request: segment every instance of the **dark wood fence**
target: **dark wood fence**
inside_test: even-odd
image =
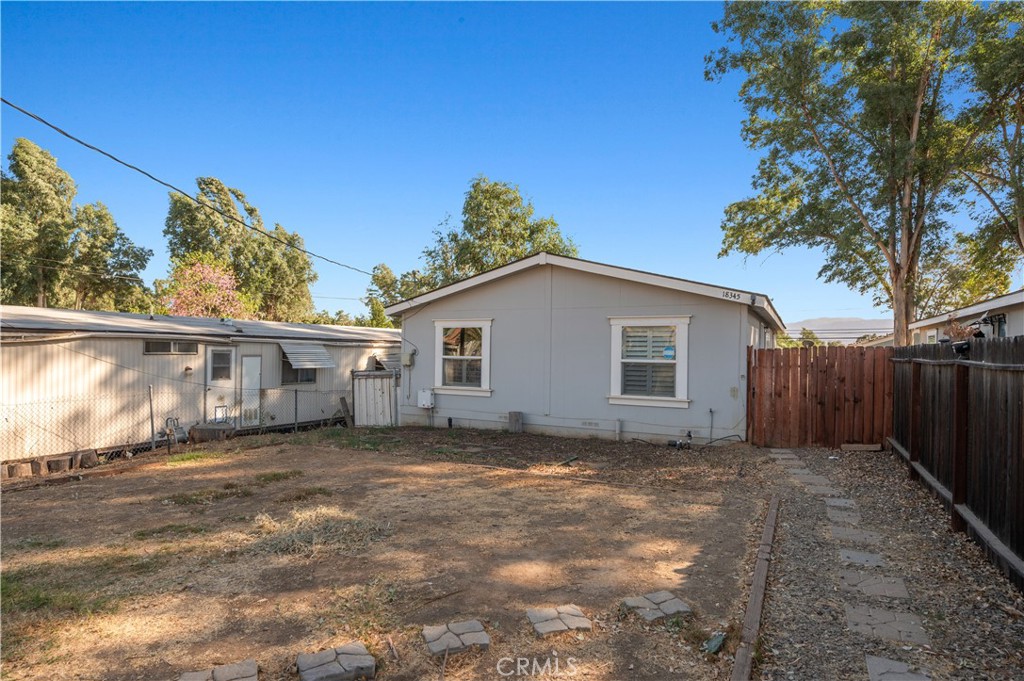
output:
[[[891,360],[893,348],[819,347],[760,350],[748,349],[747,440],[758,446],[783,447],[818,446],[837,448],[844,444],[884,444],[892,432],[893,366]]]
[[[1024,337],[1005,339],[970,339],[968,353],[958,356],[949,344],[923,345],[901,348],[895,350],[895,393],[892,446],[907,460],[912,472],[930,486],[950,509],[953,527],[970,532],[985,547],[991,557],[1020,587],[1024,588],[1024,404]]]

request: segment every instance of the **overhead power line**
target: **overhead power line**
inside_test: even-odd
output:
[[[369,276],[373,276],[371,272],[343,263],[295,245],[257,228],[234,216],[228,214],[212,206],[203,203],[187,192],[118,157],[75,136],[43,118],[11,102],[5,98],[0,97],[1,102],[48,127],[65,137],[112,160],[117,163],[143,175],[153,181],[185,196],[197,205],[213,211],[227,219],[237,223],[267,238],[312,257]]]

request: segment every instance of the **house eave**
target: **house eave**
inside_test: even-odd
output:
[[[643,271],[546,253],[540,253],[535,255],[394,304],[384,309],[387,315],[399,315],[438,300],[529,269],[549,265],[684,292],[705,296],[715,299],[748,305],[761,313],[777,332],[786,328],[767,295],[748,291],[661,275]]]

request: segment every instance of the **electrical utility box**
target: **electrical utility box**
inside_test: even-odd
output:
[[[430,409],[434,409],[434,394],[432,390],[426,389],[418,390],[418,400],[417,405],[419,408]]]

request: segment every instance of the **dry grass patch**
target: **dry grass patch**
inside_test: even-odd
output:
[[[311,509],[292,510],[286,518],[279,521],[266,513],[259,513],[254,520],[259,539],[249,547],[251,552],[295,555],[311,557],[323,552],[349,554],[366,547],[371,543],[382,540],[392,533],[391,523],[382,524],[356,518],[334,507],[318,506]]]
[[[260,486],[265,486],[272,483],[292,479],[304,475],[303,471],[299,470],[290,470],[286,471],[276,471],[255,475],[255,483]]]
[[[206,531],[205,527],[198,525],[173,523],[150,529],[138,530],[132,533],[133,539],[142,540],[158,537],[163,537],[168,539],[195,534],[199,534]]]
[[[316,486],[318,487],[310,487],[302,488],[278,498],[276,501],[281,502],[298,502],[307,500],[317,496],[331,496],[332,492],[328,488]]]

